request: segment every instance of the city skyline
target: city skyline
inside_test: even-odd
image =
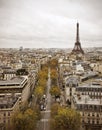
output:
[[[82,45],[82,47],[101,47],[102,37],[102,29],[101,31],[102,23],[102,16],[101,12],[102,8],[102,1],[98,0],[89,0],[91,1],[85,0],[87,1],[81,0],[42,0],[44,1],[38,0],[39,1],[31,0],[11,0],[7,1],[5,0],[1,0],[0,3],[0,48],[17,48],[21,46],[25,48],[73,48],[76,38],[76,25],[77,21],[79,22],[80,26],[79,32],[80,36],[80,41]]]

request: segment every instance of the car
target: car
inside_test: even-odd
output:
[[[44,107],[43,110],[46,111],[46,107]]]
[[[40,106],[40,110],[43,111],[47,110],[46,109],[46,105],[45,104],[41,104]]]
[[[42,111],[44,107],[42,103],[40,106],[40,110]]]

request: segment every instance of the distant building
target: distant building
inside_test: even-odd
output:
[[[23,47],[22,45],[19,49],[19,51],[23,51]]]

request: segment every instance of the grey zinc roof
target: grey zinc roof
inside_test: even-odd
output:
[[[74,98],[77,104],[85,104],[89,105],[87,104],[92,105],[102,105],[100,101],[100,99],[92,99],[87,95],[81,95],[80,98],[80,100],[76,94],[74,97]]]
[[[66,85],[69,84],[76,84],[74,85],[78,84],[78,79],[75,77],[70,77],[66,79]]]
[[[100,85],[87,84],[80,86],[77,87],[80,88],[102,88],[102,86]]]
[[[12,84],[19,85],[20,85],[24,79],[24,77],[16,77],[14,78],[10,79],[12,80],[8,80],[0,81],[0,86],[2,86],[5,85],[3,86],[10,85],[14,85]]]

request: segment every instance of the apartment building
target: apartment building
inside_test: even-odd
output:
[[[6,130],[6,126],[10,126],[11,120],[11,118],[14,112],[18,109],[19,109],[20,103],[19,105],[20,101],[19,103],[20,98],[16,95],[14,95],[8,94],[10,95],[7,95],[3,96],[5,95],[0,95],[0,130]]]
[[[102,86],[98,84],[92,83],[88,84],[85,84],[81,86],[76,87],[76,92],[79,94],[84,95],[88,95],[93,99],[98,99],[102,98]]]
[[[25,76],[19,77],[20,76],[16,77],[11,78],[13,79],[8,80],[4,80],[0,81],[0,95],[11,94],[13,93],[18,96],[21,97],[21,102],[26,102],[28,100],[30,93],[32,89],[32,85],[30,83],[30,78],[27,77],[29,76]]]
[[[72,108],[73,108],[80,112],[81,118],[81,120],[82,124],[80,129],[83,130],[102,130],[102,99],[93,99],[89,97],[91,96],[85,95],[81,95],[75,94],[77,95],[73,95],[72,102]]]

